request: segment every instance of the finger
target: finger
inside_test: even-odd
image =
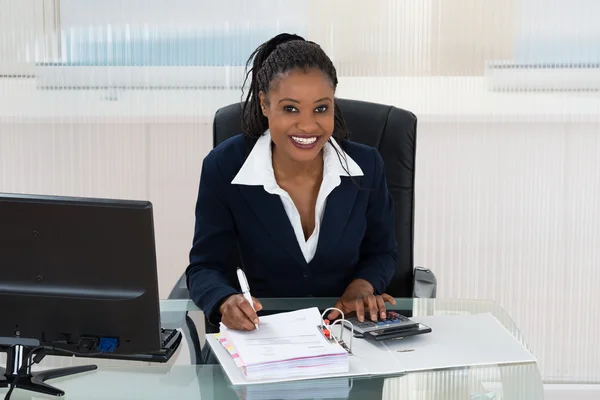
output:
[[[365,297],[363,302],[364,304],[368,309],[370,319],[375,322],[378,320],[377,305],[377,303],[374,295],[370,295],[366,297]]]
[[[239,326],[239,330],[247,331],[251,331],[255,329],[255,325],[249,318],[243,310],[239,307],[238,306],[235,312],[232,316],[235,320],[235,323]]]
[[[259,300],[253,297],[252,297],[255,310],[257,311],[261,311],[263,307]]]
[[[328,315],[328,319],[330,320],[334,320],[340,316],[340,312],[337,310],[332,310]],[[342,306],[340,301],[338,301],[334,306],[334,308],[341,309]]]
[[[257,315],[255,311],[247,300],[243,299],[238,305],[239,308],[244,315],[248,320],[250,323],[254,325],[259,323],[259,320]]]
[[[395,299],[391,296],[385,293],[381,296],[385,302],[392,303],[390,304],[396,305],[396,303]]]
[[[355,301],[355,305],[356,313],[357,317],[360,322],[364,322],[364,310],[363,299],[358,299]]]
[[[378,309],[380,314],[380,318],[383,319],[387,318],[386,317],[386,310],[385,303],[383,299],[383,296],[376,296],[376,300]]]

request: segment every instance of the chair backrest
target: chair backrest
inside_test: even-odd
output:
[[[396,233],[398,245],[398,263],[395,275],[387,291],[393,297],[413,297],[413,267],[414,191],[416,140],[417,118],[410,112],[392,106],[347,99],[336,99],[350,131],[350,140],[377,148],[384,161],[388,186],[395,205]],[[242,132],[241,123],[241,103],[236,103],[219,109],[216,113],[213,124],[213,145],[216,146],[225,140]]]

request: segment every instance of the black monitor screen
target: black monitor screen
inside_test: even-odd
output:
[[[106,338],[119,341],[114,353],[128,354],[152,351],[160,349],[160,318],[152,204],[145,201],[114,200],[13,194],[0,194],[0,302],[2,309],[0,320],[0,346],[19,344],[30,346],[40,344],[66,348],[75,351],[82,349],[83,340]]]

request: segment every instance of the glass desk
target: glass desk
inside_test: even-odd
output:
[[[361,378],[321,380],[258,386],[250,388],[235,388],[231,386],[224,372],[219,365],[195,365],[198,354],[198,342],[194,347],[193,330],[199,332],[200,346],[204,344],[204,315],[190,300],[163,300],[161,304],[161,315],[164,327],[181,329],[185,335],[179,348],[167,364],[154,364],[142,362],[68,357],[47,357],[34,370],[90,364],[97,364],[98,370],[69,377],[54,379],[47,382],[66,391],[65,399],[213,399],[217,400],[234,399],[364,399],[368,400],[385,399],[465,399],[472,400],[497,399],[515,399],[532,400],[543,399],[543,387],[539,371],[535,363],[509,364],[447,369],[373,378]],[[388,308],[417,316],[424,315],[449,315],[491,313],[522,343],[527,347],[514,321],[494,302],[471,300],[421,299],[397,299],[397,304]],[[304,299],[260,299],[265,311],[278,312],[317,306],[323,310],[335,304],[336,299],[308,298]],[[51,399],[52,397],[15,389],[11,399]],[[5,363],[5,354],[1,353],[0,362]],[[7,391],[3,388],[0,392],[1,399]]]

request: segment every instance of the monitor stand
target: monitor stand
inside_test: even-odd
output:
[[[31,366],[30,363],[24,373],[19,377],[16,388],[56,396],[64,396],[65,392],[59,389],[46,384],[45,380],[56,378],[77,374],[97,369],[97,365],[91,365],[79,366],[35,372],[31,372]],[[30,362],[25,359],[31,348],[18,345],[10,347],[7,351],[7,364],[6,368],[0,368],[0,388],[4,388],[9,387],[16,378],[19,370],[24,363]]]

